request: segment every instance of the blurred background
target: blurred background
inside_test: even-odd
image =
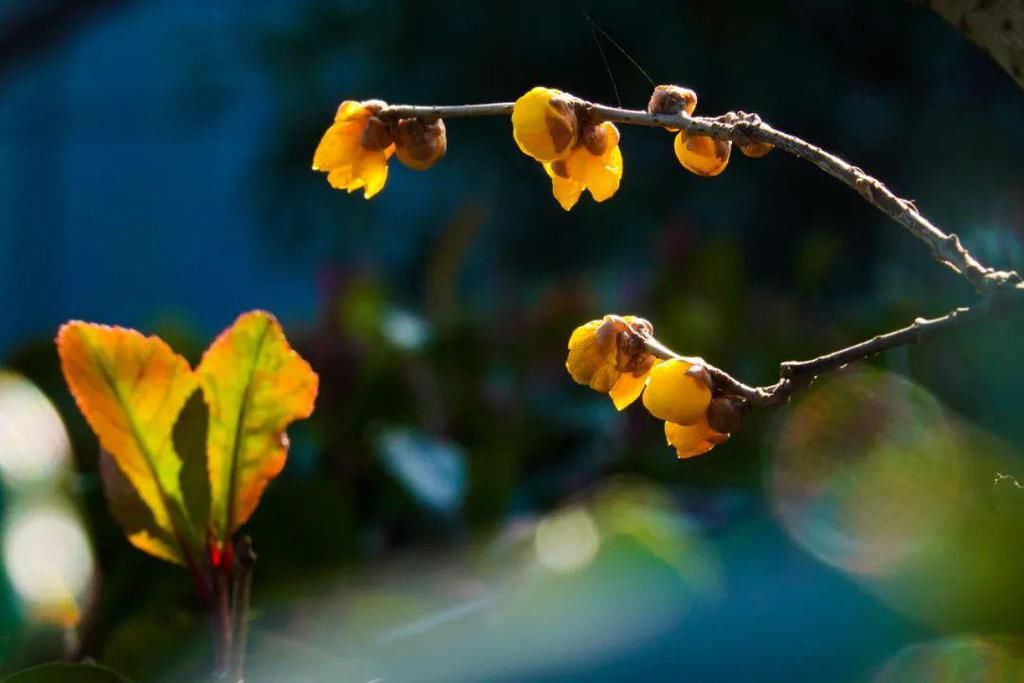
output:
[[[252,681],[738,681],[1018,681],[1022,674],[1024,495],[1007,475],[1024,475],[1022,320],[992,320],[832,376],[782,410],[754,415],[732,440],[703,457],[677,462],[657,422],[638,406],[618,414],[607,399],[573,383],[563,367],[572,328],[609,312],[646,316],[660,339],[681,353],[703,356],[752,384],[774,382],[779,361],[812,356],[971,301],[971,291],[902,229],[813,167],[778,152],[757,161],[736,154],[723,176],[704,180],[679,169],[664,131],[623,128],[625,175],[619,194],[600,207],[585,196],[570,214],[558,207],[541,166],[519,153],[504,118],[451,120],[447,158],[426,174],[393,163],[386,190],[372,201],[333,190],[310,166],[313,150],[343,98],[446,104],[511,100],[538,83],[606,103],[645,107],[652,83],[587,21],[584,11],[659,83],[681,83],[699,92],[698,114],[750,110],[872,172],[993,266],[1024,269],[1023,91],[957,31],[923,8],[899,1],[553,2],[481,3],[6,0],[0,4],[0,368],[0,673],[51,659],[89,657],[140,680],[186,680],[209,667],[208,629],[186,573],[132,549],[106,509],[96,472],[97,445],[63,384],[52,339],[63,320],[84,318],[160,334],[194,363],[212,337],[246,309],[268,308],[322,378],[316,414],[292,428],[289,461],[248,526],[257,554],[249,669]]]

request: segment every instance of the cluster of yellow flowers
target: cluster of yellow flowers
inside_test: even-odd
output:
[[[621,182],[623,167],[619,130],[612,122],[602,120],[587,103],[556,89],[536,86],[516,101],[512,113],[513,136],[521,151],[541,163],[551,180],[554,197],[565,210],[571,210],[586,189],[595,201],[602,202],[615,194]],[[386,108],[385,102],[370,100],[363,102],[347,101],[340,104],[334,123],[324,135],[314,155],[313,169],[328,173],[328,181],[334,187],[351,191],[364,187],[364,196],[369,199],[382,189],[387,179],[387,162],[394,153],[405,165],[417,170],[426,170],[444,155],[447,144],[444,123],[440,118],[427,121],[415,118],[396,120],[380,115]],[[674,151],[681,165],[696,175],[709,177],[719,175],[728,165],[732,142],[691,134],[675,131]],[[692,115],[698,101],[694,90],[672,85],[661,85],[656,88],[648,105],[648,113]],[[751,157],[762,157],[772,149],[771,144],[756,142],[740,146],[743,153]]]
[[[377,99],[363,102],[345,101],[339,106],[334,121],[322,138],[315,152],[312,166],[313,170],[327,172],[330,186],[350,192],[363,187],[365,198],[369,199],[382,190],[387,180],[389,158],[396,154],[402,163],[415,170],[427,170],[446,153],[447,141],[444,123],[439,119],[429,122],[413,118],[394,121],[378,117],[387,104]]]
[[[664,421],[666,438],[681,459],[703,454],[724,441],[739,427],[745,407],[742,401],[715,391],[710,373],[701,358],[658,358],[650,352],[648,342],[654,340],[650,322],[633,316],[608,315],[578,327],[571,336],[566,367],[575,381],[609,396],[620,411],[643,395],[643,404],[652,415]],[[514,139],[522,152],[539,162],[551,180],[554,197],[566,211],[575,206],[585,189],[599,203],[616,194],[624,171],[618,127],[601,118],[593,105],[555,89],[536,86],[513,103],[511,118]],[[380,100],[344,101],[314,153],[313,169],[325,172],[331,186],[351,192],[362,187],[368,199],[385,187],[390,156],[394,155],[409,168],[427,170],[446,153],[446,129],[442,119],[396,118]],[[681,166],[702,177],[718,176],[728,165],[733,142],[671,129],[675,133],[674,152]],[[695,91],[672,85],[656,86],[647,107],[647,113],[692,116],[698,102]],[[744,155],[758,159],[773,149],[769,143],[751,142],[738,145]]]
[[[595,201],[601,202],[611,197],[618,190],[623,172],[623,160],[619,145],[620,136],[615,124],[593,120],[574,98],[554,89],[535,87],[516,101],[512,114],[513,136],[520,149],[526,154],[540,162],[551,179],[554,197],[565,210],[569,210],[576,204],[584,189],[588,190]]]
[[[711,377],[700,358],[673,358],[663,361],[649,352],[647,342],[653,339],[653,327],[648,321],[632,316],[605,315],[603,319],[591,321],[577,328],[570,337],[566,367],[575,381],[610,396],[616,408],[621,411],[642,395],[644,405],[653,416],[665,421],[665,433],[668,444],[675,447],[679,459],[701,455],[729,438],[730,433],[739,427],[743,412],[743,405],[732,397],[714,394]]]

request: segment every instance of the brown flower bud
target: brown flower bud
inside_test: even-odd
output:
[[[391,129],[386,122],[376,116],[371,116],[368,120],[366,125],[360,137],[360,146],[367,150],[374,151],[384,150],[394,142],[394,137]]]
[[[396,139],[397,148],[396,153],[399,160],[406,166],[415,170],[427,170],[443,157],[447,147],[445,123],[440,119],[428,123],[420,119],[401,119],[398,124]]]
[[[742,423],[744,412],[742,403],[730,397],[722,396],[712,400],[708,407],[706,416],[709,425],[714,431],[724,434],[730,434],[738,430]]]
[[[371,99],[369,100],[365,100],[360,103],[362,106],[373,114],[378,114],[382,111],[387,108],[387,104],[385,101],[378,99]]]
[[[609,139],[610,135],[607,127],[592,125],[587,125],[581,130],[580,137],[580,142],[593,156],[600,156],[604,154],[609,145]]]
[[[742,153],[746,156],[752,158],[762,158],[775,148],[772,144],[758,141],[747,144],[740,144],[739,146]]]
[[[599,330],[599,336],[603,331],[605,334],[614,333],[616,338],[616,368],[621,372],[631,372],[635,374],[649,370],[655,359],[646,349],[646,341],[653,333],[653,326],[647,320],[631,316],[624,317],[614,316],[606,316],[603,330]]]
[[[704,365],[698,363],[690,366],[687,370],[685,374],[700,380],[710,388],[713,386],[711,375],[707,370]]]
[[[689,115],[693,115],[697,102],[697,95],[693,90],[674,85],[659,85],[654,90],[648,104],[647,111],[653,114],[666,114],[675,115],[684,111]]]

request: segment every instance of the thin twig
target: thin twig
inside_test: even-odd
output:
[[[726,372],[699,359],[692,359],[675,353],[654,339],[647,340],[646,347],[648,352],[661,359],[683,359],[702,363],[711,375],[714,388],[723,393],[745,399],[751,408],[775,407],[786,403],[794,392],[809,385],[820,375],[843,367],[853,362],[865,360],[885,351],[917,342],[940,331],[972,322],[989,313],[990,305],[979,304],[973,307],[960,307],[934,319],[918,318],[905,327],[879,335],[842,349],[808,360],[783,362],[780,366],[780,380],[771,385],[751,387],[734,378]]]
[[[904,227],[927,245],[933,257],[939,262],[965,277],[980,294],[1002,285],[1019,283],[1021,279],[1016,272],[995,270],[982,264],[969,253],[955,234],[945,232],[921,215],[912,201],[898,197],[880,181],[840,158],[800,138],[773,128],[755,114],[731,112],[717,117],[692,117],[685,114],[652,114],[645,111],[606,106],[580,100],[579,104],[588,110],[597,119],[632,125],[667,128],[680,128],[688,132],[745,144],[754,141],[767,142],[786,152],[811,163],[856,191],[870,204]],[[381,116],[427,119],[511,115],[514,103],[500,103],[446,106],[390,105],[381,112]]]

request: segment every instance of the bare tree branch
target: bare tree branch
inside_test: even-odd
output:
[[[844,367],[853,362],[865,360],[885,351],[917,342],[940,331],[973,322],[990,312],[988,304],[979,304],[973,307],[961,307],[935,319],[917,318],[911,324],[896,330],[876,336],[848,347],[831,352],[810,360],[783,362],[780,366],[780,380],[774,384],[756,387],[751,387],[737,380],[719,368],[703,363],[711,375],[715,388],[723,393],[745,399],[750,407],[762,408],[779,406],[787,402],[794,392],[809,385],[822,374]],[[691,360],[679,355],[652,339],[647,342],[647,351],[661,359],[679,358]]]
[[[994,287],[1021,282],[1020,277],[1014,272],[996,270],[983,265],[969,253],[955,234],[945,232],[921,215],[912,201],[898,197],[877,179],[838,157],[793,135],[777,130],[761,120],[756,114],[730,113],[717,117],[692,117],[685,115],[651,114],[645,111],[625,109],[579,101],[596,119],[632,125],[667,128],[681,128],[689,133],[705,135],[744,144],[754,141],[767,142],[786,152],[811,163],[856,191],[870,204],[904,227],[913,235],[925,243],[936,260],[965,277],[980,294]],[[509,116],[514,103],[501,103],[448,106],[426,106],[390,105],[379,114],[384,117],[433,119],[484,116]]]
[[[766,142],[817,167],[852,188],[867,202],[901,225],[926,245],[935,260],[964,277],[979,295],[979,302],[975,306],[959,308],[936,318],[917,318],[907,326],[809,360],[782,362],[778,382],[763,386],[747,385],[719,368],[700,361],[707,368],[716,392],[742,399],[751,408],[775,407],[786,403],[794,392],[809,385],[822,374],[874,356],[884,351],[917,342],[938,332],[974,321],[996,308],[1005,309],[1024,305],[1024,284],[1017,272],[990,268],[973,257],[955,234],[944,232],[920,213],[912,201],[898,197],[879,180],[835,155],[798,137],[775,129],[755,114],[732,112],[716,117],[658,114],[606,106],[576,99],[576,104],[587,112],[592,119],[634,125],[685,130],[688,134],[705,135],[743,145],[756,141]],[[381,117],[427,119],[511,115],[514,103],[504,102],[455,106],[425,106],[391,105],[379,112]],[[646,352],[659,358],[695,360],[679,355],[652,337],[645,340]]]

